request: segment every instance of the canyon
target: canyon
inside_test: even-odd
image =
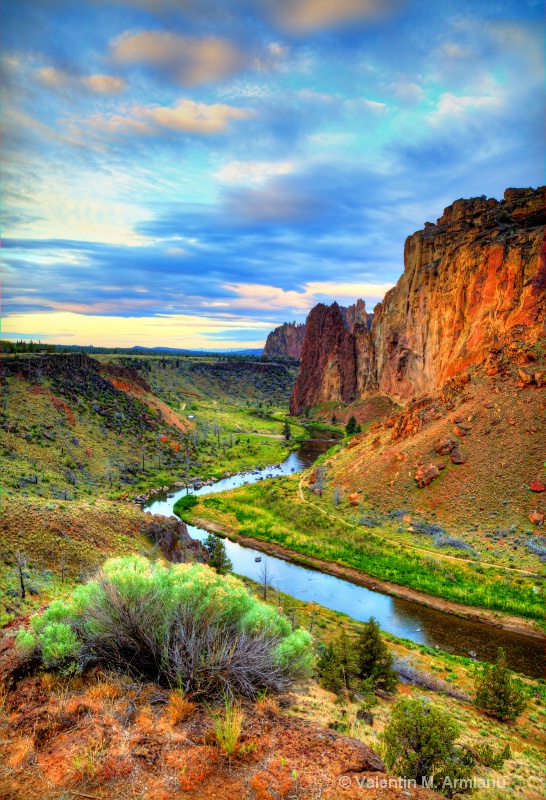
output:
[[[439,388],[450,379],[481,363],[495,373],[498,352],[511,347],[523,367],[533,359],[528,349],[544,335],[546,310],[546,267],[544,186],[537,189],[507,189],[501,201],[483,196],[466,200],[461,199],[448,206],[435,224],[429,223],[406,239],[404,250],[404,271],[398,282],[369,315],[362,300],[347,308],[319,304],[308,314],[299,371],[290,402],[291,413],[297,415],[321,403],[337,401],[347,404],[380,392],[404,406]]]

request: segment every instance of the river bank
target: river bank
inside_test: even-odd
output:
[[[209,532],[225,537],[246,547],[251,547],[264,553],[296,564],[306,566],[326,574],[341,578],[357,585],[414,602],[445,613],[451,614],[518,634],[544,639],[544,633],[533,621],[461,604],[423,593],[410,588],[374,578],[350,567],[318,559],[311,556],[306,556],[277,544],[242,535],[228,526],[212,520],[188,514],[184,516],[185,521]]]

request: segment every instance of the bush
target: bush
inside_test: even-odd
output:
[[[413,779],[420,785],[431,785],[428,781],[433,780],[434,788],[450,796],[453,794],[455,780],[464,780],[470,778],[474,761],[470,753],[454,744],[462,728],[448,713],[423,698],[404,698],[394,706],[389,723],[382,734],[382,738],[385,745],[385,763],[388,769],[400,776]]]
[[[32,633],[22,631],[17,638],[20,647],[37,651],[49,666],[71,657],[81,669],[98,663],[163,685],[179,687],[188,698],[209,699],[239,695],[251,697],[264,690],[275,692],[287,689],[292,683],[310,675],[312,658],[310,634],[300,629],[293,631],[287,619],[249,594],[241,582],[232,576],[223,577],[202,564],[152,564],[140,555],[108,560],[97,579],[77,588],[67,603],[53,602],[41,617],[36,615],[31,619]]]
[[[504,761],[512,757],[510,746],[507,744],[498,751],[493,751],[495,750],[487,743],[483,745],[479,745],[475,748],[475,752],[477,760],[488,768],[492,768],[498,770],[502,769],[504,765]]]
[[[492,665],[486,664],[476,679],[475,684],[476,695],[475,702],[477,707],[502,720],[514,720],[522,713],[526,706],[526,698],[524,690],[520,683],[513,678],[507,667],[504,650],[499,648],[496,663]]]
[[[178,499],[174,505],[173,510],[177,515],[181,516],[183,512],[189,510],[199,503],[199,499],[193,494],[188,494]]]

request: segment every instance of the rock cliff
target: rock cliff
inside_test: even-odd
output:
[[[286,323],[276,328],[268,335],[262,355],[272,358],[290,358],[299,360],[301,356],[301,352],[306,332],[306,323],[299,324],[294,322],[290,323]]]
[[[544,186],[537,189],[507,189],[501,202],[483,197],[455,201],[435,223],[425,223],[425,228],[407,238],[404,250],[404,271],[397,284],[375,308],[371,326],[362,301],[346,310],[336,305],[317,305],[309,315],[298,377],[291,398],[291,412],[298,415],[311,406],[330,401],[352,402],[378,390],[403,403],[433,390],[474,365],[484,363],[503,347],[516,341],[532,344],[545,334],[546,298],[546,263]]]

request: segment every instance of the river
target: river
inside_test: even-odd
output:
[[[281,591],[298,599],[319,604],[330,609],[344,613],[359,621],[366,621],[374,615],[383,630],[402,638],[436,647],[449,653],[467,656],[473,651],[479,661],[494,661],[499,646],[505,649],[509,666],[518,672],[537,678],[545,675],[545,651],[543,639],[510,632],[433,609],[413,601],[398,598],[354,584],[348,581],[262,553],[226,539],[225,545],[235,573],[258,581],[265,560],[272,575],[272,584]],[[305,443],[300,450],[291,453],[282,465],[253,471],[256,474],[236,475],[194,491],[196,495],[225,491],[267,477],[294,474],[311,466],[319,455],[330,447],[331,443],[315,441]],[[153,514],[172,515],[175,501],[187,493],[186,488],[175,492],[173,498],[159,493],[144,509]],[[204,530],[188,524],[189,536],[203,541],[209,533]],[[261,556],[261,562],[254,561]]]

